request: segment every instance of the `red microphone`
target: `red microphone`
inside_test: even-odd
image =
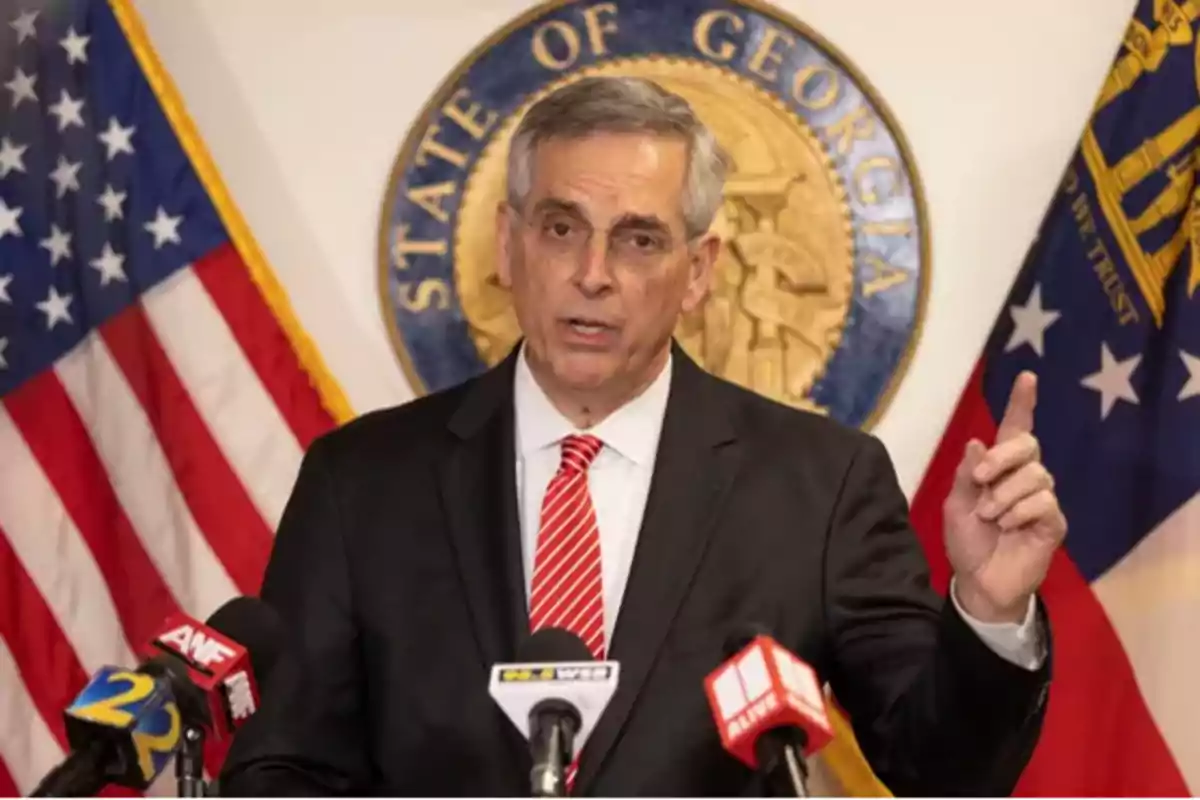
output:
[[[705,689],[725,749],[750,767],[765,775],[770,788],[780,796],[807,796],[805,758],[820,750],[831,740],[833,733],[826,709],[824,695],[813,669],[781,646],[770,636],[759,634],[737,650],[735,654],[705,678]]]
[[[144,647],[141,655],[148,658],[166,652],[186,663],[189,679],[204,694],[208,712],[207,732],[218,739],[226,739],[257,709],[259,695],[258,687],[251,668],[249,651],[245,647],[209,626],[181,613],[176,613],[167,619],[160,633]]]
[[[169,617],[158,634],[140,651],[143,658],[173,660],[186,675],[186,680],[180,682],[180,708],[184,722],[182,740],[177,756],[177,790],[180,797],[205,797],[204,771],[205,761],[214,774],[218,770],[234,734],[258,709],[261,683],[266,681],[280,655],[284,639],[281,621],[267,605],[251,597],[236,597],[223,605],[203,623],[181,613]]]

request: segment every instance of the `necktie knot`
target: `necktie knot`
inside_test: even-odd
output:
[[[569,435],[562,440],[562,455],[560,465],[560,472],[569,473],[585,473],[604,445],[597,437],[590,435]]]

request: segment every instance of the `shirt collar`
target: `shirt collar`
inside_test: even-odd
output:
[[[514,387],[517,444],[521,457],[527,457],[539,450],[557,444],[567,435],[589,433],[599,438],[604,445],[637,464],[644,465],[652,461],[657,448],[669,394],[672,369],[671,354],[657,378],[639,395],[614,412],[588,431],[579,430],[551,403],[530,371],[526,358],[525,344],[522,343],[515,370]]]

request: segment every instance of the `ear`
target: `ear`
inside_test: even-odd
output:
[[[721,245],[720,237],[710,232],[691,247],[688,269],[688,281],[683,302],[683,313],[690,313],[702,304],[709,292],[716,261]]]
[[[497,204],[495,227],[496,245],[496,261],[495,268],[500,285],[506,289],[511,289],[511,257],[515,242],[513,242],[515,217],[512,210],[504,200]]]

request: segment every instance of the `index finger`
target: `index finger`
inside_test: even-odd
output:
[[[1018,376],[1014,384],[1004,416],[998,427],[996,439],[997,443],[1009,440],[1020,434],[1033,432],[1037,393],[1037,375],[1029,371],[1023,371]]]

